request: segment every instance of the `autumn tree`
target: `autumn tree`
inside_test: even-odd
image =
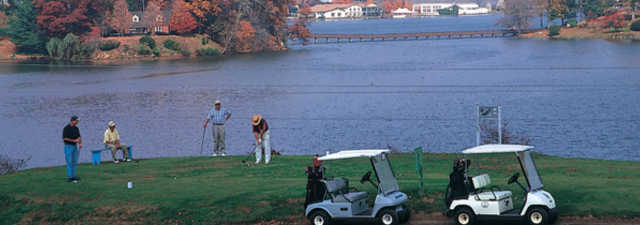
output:
[[[132,22],[132,15],[129,10],[128,4],[127,4],[126,0],[116,0],[114,4],[113,9],[108,15],[108,23],[111,28],[117,31],[121,34],[125,34],[131,26]]]
[[[249,21],[245,20],[241,20],[239,25],[239,29],[235,31],[234,35],[235,40],[234,45],[235,50],[242,53],[246,53],[251,51],[252,49],[251,43],[253,38],[255,37],[255,30]]]
[[[549,19],[552,20],[559,18],[561,19],[561,23],[564,25],[565,24],[565,20],[569,17],[570,13],[569,2],[574,0],[549,0]]]
[[[184,1],[179,0],[174,2],[172,8],[172,14],[170,20],[170,26],[171,30],[179,34],[191,33],[197,27],[197,23],[195,19],[186,6]]]
[[[157,0],[149,0],[145,9],[143,16],[143,21],[142,21],[150,32],[154,33],[157,32],[153,29],[157,26],[160,25],[164,22],[164,18],[160,7],[160,4],[158,4]]]
[[[311,10],[309,4],[305,3],[302,4],[302,8],[299,11],[299,16],[297,19],[295,24],[293,24],[289,30],[289,38],[294,39],[299,39],[303,41],[303,44],[307,44],[309,40],[306,40],[312,36],[312,35],[308,28],[309,23],[308,20],[310,13],[311,15]]]
[[[0,29],[6,28],[8,19],[8,16],[3,12],[5,11],[0,11]]]
[[[390,13],[392,11],[402,8],[412,9],[412,5],[410,1],[406,0],[384,0],[383,5],[383,7],[386,13]]]
[[[44,29],[49,37],[63,37],[69,33],[82,34],[91,30],[91,18],[87,17],[89,2],[89,0],[69,0],[65,1],[45,0],[37,0],[35,5],[39,13],[37,17],[37,22],[40,28]]]

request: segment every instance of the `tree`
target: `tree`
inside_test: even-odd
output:
[[[69,33],[82,34],[91,30],[92,23],[91,18],[87,17],[88,12],[89,0],[69,0],[65,1],[43,0],[37,0],[36,7],[39,11],[37,18],[38,25],[46,31],[48,36],[53,37],[63,37]]]
[[[174,2],[172,8],[172,14],[170,20],[170,26],[171,30],[179,34],[191,33],[197,26],[197,22],[186,6],[185,2],[179,0]]]
[[[148,30],[152,32],[155,32],[154,28],[159,25],[163,25],[164,19],[160,6],[156,0],[149,0],[146,8],[145,9],[143,17],[143,21]]]
[[[533,1],[527,0],[504,0],[504,16],[497,23],[501,25],[511,29],[518,29],[516,30],[528,29],[530,26],[530,21],[535,17],[537,13],[535,9],[536,7]]]
[[[544,14],[548,9],[549,4],[549,0],[533,0],[534,2],[534,10],[535,12],[538,16],[540,20],[540,27],[543,28],[544,28]]]
[[[299,39],[303,41],[303,44],[307,44],[308,42],[307,38],[311,37],[311,33],[308,28],[308,18],[311,13],[310,6],[306,3],[302,3],[302,7],[299,11],[299,16],[297,19],[296,23],[292,25],[292,26],[289,30],[289,37],[292,39]]]
[[[125,34],[131,26],[132,22],[132,14],[130,13],[128,5],[125,0],[116,0],[114,4],[113,9],[108,15],[108,24],[111,28],[115,30],[121,34]]]
[[[8,20],[9,25],[7,33],[11,40],[16,46],[17,53],[25,53],[29,54],[40,53],[46,53],[45,44],[47,40],[46,36],[39,30],[36,21],[38,13],[31,0],[26,0],[22,1],[15,2],[15,9],[12,14],[12,17]]]
[[[593,19],[605,15],[605,10],[610,7],[615,3],[615,1],[607,0],[584,0],[582,6],[583,4],[584,13],[588,19]]]
[[[240,22],[239,29],[234,32],[235,40],[234,45],[236,51],[244,53],[249,52],[252,50],[251,42],[252,40],[255,36],[255,30],[249,21],[245,20],[241,20]]]
[[[565,20],[569,17],[570,11],[569,5],[569,1],[573,1],[571,0],[549,0],[549,19],[552,20],[559,18],[561,19],[561,23],[564,25],[565,24]]]

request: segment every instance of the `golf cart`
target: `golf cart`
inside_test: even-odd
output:
[[[399,187],[388,157],[389,150],[346,150],[317,158],[322,162],[326,161],[362,157],[370,159],[377,183],[371,180],[372,171],[366,172],[360,180],[361,185],[367,182],[373,185],[377,190],[375,201],[371,207],[368,202],[369,194],[350,187],[347,179],[339,177],[330,179],[324,176],[324,169],[312,169],[310,174],[308,170],[307,198],[305,202],[305,215],[312,225],[328,225],[335,221],[353,222],[362,221],[375,221],[384,225],[391,225],[406,221],[409,217],[409,210],[403,205],[408,199],[407,195],[399,191]]]
[[[464,150],[464,154],[514,153],[515,153],[528,186],[523,186],[518,180],[521,174],[517,172],[510,177],[507,184],[517,183],[526,194],[524,202],[521,208],[513,208],[512,191],[500,191],[493,187],[487,187],[491,182],[488,174],[483,174],[472,178],[467,176],[470,160],[466,159],[454,161],[454,170],[450,177],[450,182],[445,197],[447,208],[447,216],[452,217],[457,224],[462,225],[472,224],[477,220],[508,220],[524,222],[533,225],[537,225],[554,223],[557,216],[555,201],[551,194],[543,190],[543,185],[531,154],[533,146],[498,144],[491,144],[474,147]]]

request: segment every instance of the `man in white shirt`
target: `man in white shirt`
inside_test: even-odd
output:
[[[110,149],[112,153],[112,157],[115,164],[119,163],[120,161],[116,159],[116,154],[118,150],[122,150],[124,159],[121,161],[131,161],[131,160],[128,156],[128,146],[124,144],[120,143],[120,137],[118,132],[116,129],[116,125],[114,121],[110,121],[109,123],[108,121],[108,129],[105,131],[104,135],[104,139],[103,141],[105,145],[105,148]]]

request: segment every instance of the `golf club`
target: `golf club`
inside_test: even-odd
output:
[[[204,139],[206,131],[206,127],[203,127],[203,132],[201,142],[201,148],[200,155],[202,155],[203,151],[203,147]]]

